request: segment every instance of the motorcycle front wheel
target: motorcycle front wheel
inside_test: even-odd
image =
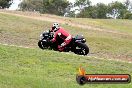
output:
[[[40,41],[39,39],[38,44],[38,45],[40,49],[44,49],[41,39]]]

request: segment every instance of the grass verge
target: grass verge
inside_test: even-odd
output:
[[[72,35],[83,34],[84,36],[87,40],[87,44],[89,45],[90,49],[90,54],[91,54],[97,57],[107,58],[116,59],[120,59],[130,61],[132,61],[132,49],[131,51],[132,45],[132,40],[131,42],[132,36],[128,35],[123,35],[116,33],[118,34],[104,32],[104,31],[91,30],[87,29],[83,29],[66,25],[62,25],[65,29],[69,31]],[[39,35],[45,30],[51,27],[51,22],[36,20],[27,18],[4,14],[1,13],[0,16],[0,42],[3,43],[16,45],[32,47],[37,47],[37,43],[39,39]],[[105,23],[113,23],[111,22],[116,21],[118,25],[117,26],[119,26],[121,22],[124,22],[124,26],[125,24],[130,22],[126,22],[127,20],[106,20],[92,20],[92,18],[90,22],[94,21],[99,22],[97,21],[102,21]],[[85,22],[85,20],[90,21],[87,19],[83,19]],[[77,19],[75,20],[79,20],[81,19]],[[77,21],[80,22],[82,21]],[[128,30],[130,29],[129,27]],[[94,25],[96,25],[95,23]],[[111,26],[113,27],[115,26]],[[116,25],[115,27],[116,29]]]
[[[76,82],[75,78],[78,71],[79,66],[81,65],[85,68],[87,73],[90,74],[119,74],[121,73],[128,74],[132,75],[132,64],[124,62],[110,61],[104,59],[104,60],[97,59],[93,57],[77,56],[79,55],[61,53],[53,51],[45,50],[43,51],[39,49],[32,49],[13,47],[1,45],[0,46],[0,87],[3,88],[79,88],[81,87]],[[128,84],[87,84],[83,86],[81,86],[83,88],[89,88],[87,87],[94,88],[131,88],[132,84]]]

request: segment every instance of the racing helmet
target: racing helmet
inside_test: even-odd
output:
[[[52,31],[56,32],[59,28],[59,26],[60,28],[59,23],[55,22],[57,23],[53,23],[52,27]]]

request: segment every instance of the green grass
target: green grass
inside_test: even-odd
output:
[[[91,25],[97,27],[103,28],[107,30],[115,30],[119,33],[110,33],[105,31],[100,31],[88,29],[83,29],[62,24],[62,28],[63,27],[72,34],[75,35],[79,34],[83,34],[86,39],[87,39],[87,43],[90,48],[90,54],[97,57],[89,57],[79,56],[72,53],[72,54],[61,53],[53,51],[45,50],[43,51],[38,48],[37,44],[40,34],[45,30],[51,27],[51,22],[35,20],[27,18],[4,14],[0,14],[0,43],[2,43],[24,46],[34,47],[34,49],[21,48],[8,46],[0,45],[0,88],[81,88],[79,87],[86,88],[123,88],[131,88],[132,84],[90,84],[82,86],[77,84],[75,78],[78,71],[79,66],[82,65],[86,70],[88,74],[118,74],[123,73],[132,75],[132,64],[127,62],[132,61],[132,51],[131,20],[110,20],[106,19],[106,20],[85,19],[79,18],[80,19],[66,18],[72,20],[70,21],[76,22],[80,24]],[[118,59],[126,61],[124,62],[109,60],[107,59]],[[119,32],[126,33],[124,35]],[[99,58],[104,58],[103,60]],[[53,17],[57,18],[56,16]],[[58,18],[61,19],[61,17]]]
[[[72,22],[74,22],[79,24],[88,25],[99,28],[109,30],[113,31],[111,30],[115,31],[128,34],[128,35],[132,35],[132,29],[131,31],[132,25],[132,20],[117,19],[116,20],[114,19],[96,19],[82,18],[70,18],[68,19]]]
[[[77,27],[74,27],[66,25],[62,25],[65,29],[69,31],[72,35],[83,34],[84,36],[87,40],[87,44],[89,45],[90,49],[90,53],[98,57],[108,58],[128,60],[132,60],[132,40],[131,42],[132,36],[128,34],[127,35],[127,30],[130,30],[129,33],[132,33],[130,29],[131,26],[128,26],[128,29],[126,29],[126,35],[111,33],[103,31],[99,31],[86,29],[82,29]],[[0,14],[0,42],[3,43],[18,45],[33,47],[37,47],[37,43],[39,39],[39,35],[45,30],[46,30],[51,27],[51,22],[35,20],[27,18],[14,16],[5,14]],[[103,21],[102,25],[105,26],[105,24],[109,23],[109,26],[115,23],[113,23],[111,22],[116,21],[118,25],[116,26],[111,26],[115,28],[120,25],[121,27],[126,25],[125,23],[130,23],[129,25],[131,25],[131,23],[129,20],[104,20],[84,19],[83,18],[84,22],[80,21],[81,18],[73,20],[80,20],[77,22],[82,22],[82,24],[86,21],[91,22],[89,23],[95,22],[94,26],[97,26],[99,21]],[[124,22],[124,24],[121,25],[122,22]],[[86,23],[87,25],[87,22]]]
[[[0,38],[2,43],[15,44],[17,45],[36,46],[36,43],[39,38],[40,33],[41,33],[45,30],[46,30],[49,25],[50,28],[50,23],[48,22],[44,22],[36,20],[29,19],[21,17],[13,16],[5,14],[0,14],[0,32],[1,38]],[[42,29],[44,26],[44,30]]]
[[[122,73],[127,74],[131,74],[132,76],[132,64],[127,63],[123,62],[112,61],[97,59],[93,57],[77,56],[79,55],[61,53],[53,51],[45,50],[43,51],[39,49],[30,49],[13,47],[0,45],[0,88],[81,88],[79,87],[86,88],[112,88],[131,88],[132,84],[87,84],[83,86],[81,86],[77,84],[75,79],[78,72],[78,69],[81,64],[84,68],[85,68],[87,73],[90,74],[108,74],[106,73],[113,74],[120,74]]]

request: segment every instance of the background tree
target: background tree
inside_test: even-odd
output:
[[[10,6],[13,2],[13,0],[0,0],[0,9],[9,8]]]
[[[92,18],[107,19],[105,18],[126,19],[131,19],[132,7],[132,2],[129,0],[127,0],[123,3],[116,1],[108,4],[108,5],[101,3],[97,3],[96,5],[92,5],[90,1],[88,0],[75,0],[77,1],[73,4],[74,3],[69,3],[68,0],[24,0],[20,3],[19,8],[20,6],[20,10],[27,11],[39,11],[41,13],[46,13],[58,15],[64,16],[75,17]],[[78,12],[78,14],[74,14],[76,13]],[[74,11],[73,9],[74,7]]]
[[[93,6],[85,7],[78,15],[78,17],[93,18],[108,18],[106,16],[107,10],[107,6],[106,5],[102,3],[98,3],[97,5]]]
[[[108,8],[108,14],[112,15],[115,19],[118,18],[123,18],[125,13],[127,12],[127,8],[126,7],[123,3],[117,1],[115,2],[109,3]]]
[[[124,3],[128,11],[132,12],[132,2],[130,0],[126,0]]]
[[[69,4],[65,10],[65,12],[64,16],[67,17],[75,17],[76,16],[75,11],[73,8],[74,8],[74,4],[73,3],[69,3]]]
[[[43,0],[23,0],[19,5],[20,10],[25,11],[41,11],[43,7]]]
[[[70,3],[66,0],[24,0],[19,4],[20,10],[33,11],[38,11],[42,13],[46,13],[58,15],[64,15],[64,14],[66,11],[66,9],[69,4]]]
[[[77,9],[80,11],[84,9],[85,7],[89,7],[91,4],[92,3],[88,0],[76,0],[74,6],[79,8]]]
[[[47,13],[59,15],[64,15],[65,14],[65,10],[67,7],[68,5],[69,7],[69,2],[66,0],[43,0],[43,13]]]
[[[128,12],[124,15],[124,19],[132,19],[132,13]]]
[[[97,16],[96,7],[94,6],[88,6],[90,7],[86,7],[82,10],[81,11],[81,12],[77,14],[77,17],[86,18],[97,18]]]
[[[101,3],[97,3],[97,4],[95,9],[97,13],[95,14],[97,14],[97,18],[102,18],[100,19],[104,18],[102,19],[107,18],[106,15],[108,11],[108,8],[105,4]]]

